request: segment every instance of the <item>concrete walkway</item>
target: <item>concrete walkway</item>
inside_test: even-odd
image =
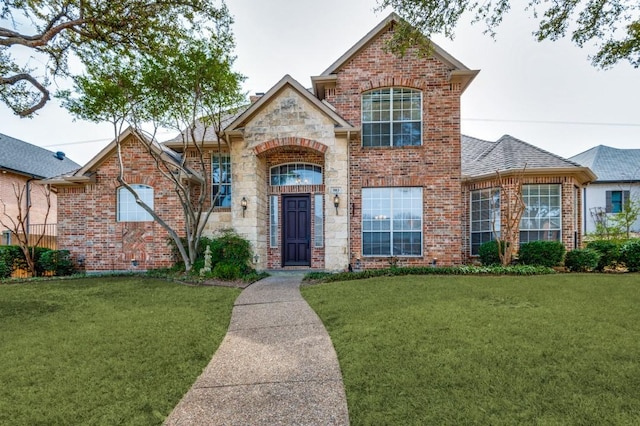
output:
[[[278,273],[246,288],[235,302],[228,333],[209,364],[202,374],[165,421],[165,425],[349,425],[345,393],[336,354],[331,341],[320,319],[301,296],[299,289],[303,273]]]

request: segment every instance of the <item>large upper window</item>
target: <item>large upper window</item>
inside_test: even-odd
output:
[[[479,190],[471,192],[471,255],[478,255],[479,248],[483,243],[494,240],[500,236],[500,190],[496,188],[490,189]]]
[[[272,186],[305,185],[322,184],[322,170],[320,166],[310,164],[298,163],[292,164],[285,164],[273,167],[271,169],[270,181]]]
[[[153,221],[152,216],[141,206],[135,201],[135,197],[131,193],[126,187],[123,186],[117,189],[117,220],[120,222],[134,222]],[[152,210],[154,207],[154,191],[152,187],[140,184],[133,184],[132,187],[140,199],[148,205]]]
[[[403,88],[388,88],[370,91],[362,95],[362,142],[364,147],[398,146],[420,146],[422,139],[422,98],[421,91]]]
[[[520,243],[539,240],[560,240],[561,236],[561,219],[562,215],[561,206],[561,185],[557,184],[534,184],[532,185],[523,185],[522,190],[523,200],[526,206],[520,222]]]
[[[422,256],[422,188],[409,188],[362,188],[362,248],[364,256]]]
[[[231,207],[231,182],[232,178],[231,171],[231,161],[229,155],[215,155],[212,159],[212,196],[214,200],[214,206],[219,207]]]

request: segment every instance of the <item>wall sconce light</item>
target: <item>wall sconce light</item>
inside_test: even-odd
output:
[[[247,201],[246,197],[242,197],[241,201],[242,213],[243,219],[245,216],[245,212],[247,208]]]
[[[333,199],[333,203],[336,210],[336,215],[338,215],[338,208],[340,203],[340,199],[338,194],[336,194]]]

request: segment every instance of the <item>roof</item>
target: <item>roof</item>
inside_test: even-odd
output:
[[[209,142],[217,142],[217,137],[214,126],[210,125],[205,126],[205,121],[202,119],[197,119],[195,122],[194,136],[196,141]],[[246,110],[251,105],[245,105],[240,107],[236,110],[225,113],[221,120],[221,128],[224,129]],[[186,129],[172,139],[163,142],[163,144],[174,148],[181,147],[184,141],[183,134],[187,141],[191,141],[191,136],[186,135],[189,129]]]
[[[574,173],[582,175],[582,182],[588,182],[594,180],[595,176],[588,168],[576,162],[564,158],[508,135],[504,135],[497,141],[493,142],[462,135],[461,140],[462,164],[462,171],[463,177],[475,179],[481,177],[493,175],[498,172],[520,171],[526,168],[529,173],[546,173],[553,172]]]
[[[286,75],[266,93],[233,120],[225,129],[225,133],[233,132],[240,129],[256,114],[282,91],[287,87],[291,88],[312,104],[334,122],[337,130],[342,129],[352,131],[359,130],[355,128],[325,103],[313,95],[310,91],[306,89],[297,81],[289,75]]]
[[[67,158],[61,151],[59,154],[31,144],[0,133],[0,169],[11,171],[16,173],[35,177],[41,179],[60,175],[77,170],[81,166]]]
[[[149,149],[165,161],[167,165],[172,164],[177,170],[181,170],[188,178],[201,181],[202,177],[182,164],[182,158],[180,154],[154,140],[150,140],[142,134],[131,127],[130,126],[104,148],[86,164],[72,173],[62,176],[58,176],[52,179],[47,180],[48,183],[59,185],[74,185],[94,181],[94,172],[99,166],[116,152],[119,142],[123,142],[130,138],[136,138],[145,143],[149,144]]]
[[[620,149],[602,145],[599,145],[574,156],[569,159],[591,169],[597,176],[596,182],[621,182],[640,181],[640,149]]]
[[[404,22],[400,16],[393,12],[382,21],[324,71],[320,76],[312,77],[312,81],[315,87],[327,81],[355,56],[360,52],[374,40],[387,31],[389,27],[399,22]],[[448,66],[450,71],[449,79],[453,82],[459,82],[462,86],[461,91],[462,93],[479,72],[479,70],[471,70],[431,40],[428,41],[431,47],[430,54]],[[316,94],[319,91],[315,90]]]

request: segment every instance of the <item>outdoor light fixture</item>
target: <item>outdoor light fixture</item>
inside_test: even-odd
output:
[[[247,201],[246,197],[244,197],[241,199],[242,215],[244,218],[245,216],[245,212],[247,208]]]
[[[336,215],[338,215],[338,208],[340,203],[340,199],[338,194],[336,194],[333,199],[333,203],[336,210]]]

